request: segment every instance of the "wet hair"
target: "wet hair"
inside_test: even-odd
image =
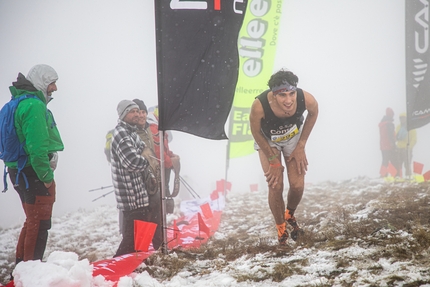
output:
[[[289,84],[297,87],[298,79],[298,78],[294,73],[290,71],[280,70],[271,76],[268,82],[268,85],[271,90],[273,87],[280,86],[287,81]]]

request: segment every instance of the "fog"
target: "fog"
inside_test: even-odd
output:
[[[57,200],[54,206],[54,217],[82,208],[89,209],[102,204],[116,205],[113,193],[93,202],[98,197],[109,192],[109,188],[91,192],[89,190],[111,185],[110,169],[103,152],[106,132],[115,126],[117,119],[116,106],[120,100],[139,98],[149,107],[157,104],[154,9],[152,1],[131,0],[121,1],[101,0],[93,1],[18,0],[14,1],[0,0],[0,97],[2,105],[10,99],[8,88],[21,71],[25,76],[33,64],[50,64],[59,74],[58,89],[49,107],[53,112],[66,149],[59,153],[59,161],[55,176],[57,187]],[[380,159],[378,124],[389,105],[395,112],[395,124],[398,124],[398,114],[406,111],[405,87],[404,0],[284,0],[275,66],[275,70],[285,66],[299,76],[299,86],[314,95],[319,103],[320,115],[306,146],[309,164],[306,182],[314,184],[327,180],[339,181],[359,176],[379,177]],[[225,177],[227,141],[208,140],[174,130],[170,149],[181,157],[181,175],[198,194],[205,196],[215,189],[216,181]],[[258,158],[255,154],[230,160],[227,177],[232,184],[232,192],[248,192],[250,184],[259,183],[260,189],[264,188],[264,180]],[[0,196],[0,228],[21,223],[25,218],[17,195],[9,181],[9,190]],[[418,140],[413,159],[424,164],[424,171],[430,170],[430,156],[428,152],[430,124],[417,130]],[[179,196],[185,198],[190,196],[183,187]]]

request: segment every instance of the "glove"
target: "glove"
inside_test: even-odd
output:
[[[49,154],[50,162],[50,166],[52,170],[52,171],[56,171],[55,170],[57,166],[58,160],[58,153],[56,152]]]

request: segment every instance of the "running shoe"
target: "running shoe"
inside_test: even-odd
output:
[[[277,225],[276,224],[278,235],[278,241],[280,245],[286,245],[287,240],[289,235],[286,229],[286,223],[284,222],[283,224]]]
[[[285,219],[288,223],[293,229],[293,231],[291,233],[291,238],[296,242],[299,237],[304,235],[304,232],[298,225],[295,217],[289,213],[289,212],[288,208],[285,212]]]

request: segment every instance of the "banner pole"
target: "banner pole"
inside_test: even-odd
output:
[[[161,201],[162,225],[162,234],[163,238],[162,249],[163,254],[167,254],[168,252],[167,244],[166,221],[166,208],[165,187],[165,174],[164,153],[164,131],[159,130],[160,148],[160,163],[161,185],[161,191],[160,193]]]
[[[159,118],[158,127],[163,129],[164,123],[164,107],[160,107],[160,99],[163,99],[162,90],[163,92],[163,83],[160,77],[162,74],[162,56],[161,35],[162,31],[161,22],[162,13],[161,8],[161,1],[154,0],[155,25],[156,47],[157,73],[157,88],[159,112]],[[162,233],[163,241],[162,239],[161,249],[164,255],[168,253],[167,243],[166,222],[166,216],[165,193],[165,175],[164,152],[164,132],[159,129],[160,145],[160,164],[161,186],[161,190],[160,195],[161,199]]]
[[[226,184],[228,180],[228,176],[229,160],[230,143],[229,139],[227,143],[226,154],[225,172],[223,188],[223,190],[225,198],[227,198],[226,188]]]

